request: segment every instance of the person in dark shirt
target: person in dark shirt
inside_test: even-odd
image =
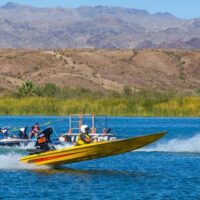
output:
[[[26,132],[28,127],[24,127],[26,128],[20,128],[19,134],[19,138],[22,139],[28,139],[28,136]]]

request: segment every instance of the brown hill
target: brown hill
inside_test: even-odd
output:
[[[73,49],[44,51],[40,50],[22,50],[2,49],[0,52],[0,90],[2,95],[4,90],[13,90],[25,81],[30,80],[37,84],[54,83],[61,87],[67,86],[74,87],[81,87],[100,91],[111,90],[122,91],[124,86],[130,86],[134,89],[146,88],[159,90],[168,89],[191,90],[200,87],[200,51],[168,50],[109,50],[87,49]]]

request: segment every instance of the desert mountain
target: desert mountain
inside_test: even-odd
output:
[[[95,7],[83,6],[76,9],[56,8],[37,8],[25,5],[17,4],[10,2],[0,8],[0,48],[40,48],[44,49],[67,48],[136,48],[140,47],[151,48],[165,48],[169,47],[178,48],[199,49],[200,29],[200,18],[189,20],[180,19],[168,13],[161,13],[151,14],[144,10],[139,10],[135,9],[115,7],[97,6]]]

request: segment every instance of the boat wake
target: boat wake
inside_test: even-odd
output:
[[[20,157],[24,156],[22,154],[11,152],[13,153],[0,154],[0,170],[26,170],[43,169],[50,169],[50,167],[46,166],[37,166],[29,164],[26,164],[19,161]]]
[[[5,146],[0,146],[0,154],[11,153],[23,153],[27,151],[27,149],[33,149],[35,148],[34,143],[30,142],[32,143],[29,143],[28,145],[12,146],[13,147]]]
[[[43,169],[41,170],[51,169],[51,167],[47,166],[39,166],[28,164],[23,163],[19,161],[20,158],[26,154],[27,154],[27,151],[25,150],[29,149],[34,148],[34,143],[30,143],[26,146],[22,146],[10,147],[0,147],[0,170],[18,170],[22,169],[27,170],[37,170]],[[72,146],[68,144],[64,145],[56,145],[56,149],[60,149]]]
[[[137,150],[139,151],[148,152],[166,152],[183,153],[200,153],[200,134],[198,134],[190,138],[185,139],[172,139],[168,141],[163,143],[159,143],[152,147],[145,147],[141,149]]]

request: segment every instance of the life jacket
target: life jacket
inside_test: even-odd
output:
[[[81,137],[81,135],[84,133],[80,133],[78,136],[76,144],[77,146],[81,145],[88,144],[88,143],[84,141]],[[90,139],[90,136],[88,134],[84,134],[87,139]]]

